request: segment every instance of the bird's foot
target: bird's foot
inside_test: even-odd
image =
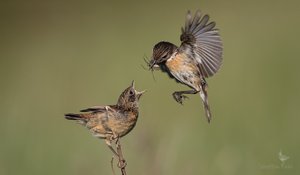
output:
[[[181,94],[183,93],[175,92],[171,95],[173,95],[173,97],[176,101],[177,102],[181,104],[183,104],[183,100],[188,99],[188,97],[184,95]]]
[[[117,165],[119,169],[120,168],[121,169],[126,167],[127,165],[126,161],[124,159],[120,160],[119,158],[119,161]]]

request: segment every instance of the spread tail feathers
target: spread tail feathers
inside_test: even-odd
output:
[[[65,118],[69,120],[79,120],[83,119],[81,115],[82,114],[76,114],[68,113],[70,114],[65,114]]]
[[[208,102],[208,97],[205,85],[200,87],[202,88],[201,89],[200,94],[199,92],[201,98],[203,102],[205,112],[208,122],[209,123],[210,123],[212,116],[210,110],[210,108]]]

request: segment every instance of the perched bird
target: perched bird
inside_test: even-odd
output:
[[[118,100],[117,105],[97,106],[81,110],[80,112],[86,112],[79,114],[72,114],[74,113],[65,114],[65,118],[69,120],[76,120],[80,124],[88,128],[96,138],[105,139],[105,141],[108,146],[113,152],[114,154],[118,156],[117,152],[112,148],[112,142],[115,141],[129,133],[135,126],[139,115],[139,100],[142,95],[145,91],[140,92],[136,91],[134,85],[134,80],[131,85],[123,91]]]
[[[174,78],[178,82],[189,86],[193,90],[181,91],[177,91],[172,94],[174,98],[178,103],[182,104],[184,98],[188,98],[184,94],[194,94],[199,93],[204,105],[206,116],[209,123],[212,117],[208,101],[207,88],[208,86],[205,78],[211,77],[219,70],[222,63],[222,50],[223,52],[222,42],[218,31],[215,27],[215,22],[209,22],[209,15],[204,15],[198,10],[193,18],[189,10],[186,17],[185,25],[182,29],[182,33],[180,37],[181,45],[178,47],[170,42],[162,41],[156,44],[153,49],[152,58],[150,61],[146,61],[151,71],[155,68],[159,68],[168,74],[170,78]]]

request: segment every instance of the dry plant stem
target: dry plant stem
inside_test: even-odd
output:
[[[122,153],[122,151],[121,144],[119,139],[117,139],[116,144],[117,152],[119,156],[119,161],[118,166],[121,170],[122,175],[126,175],[126,171],[125,169],[126,165],[127,165]]]
[[[111,160],[111,167],[113,174],[114,175],[116,175],[115,172],[113,164],[114,156],[113,156]]]
[[[115,156],[119,157],[118,153],[115,151],[111,145],[108,145],[109,149],[112,151]]]

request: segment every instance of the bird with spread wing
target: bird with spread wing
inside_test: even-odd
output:
[[[208,86],[205,79],[214,75],[220,68],[223,60],[222,56],[223,48],[218,29],[215,28],[215,22],[209,22],[209,16],[206,14],[204,15],[198,10],[193,17],[190,11],[187,13],[185,25],[182,29],[182,33],[180,37],[181,43],[179,47],[169,42],[161,41],[154,46],[151,60],[146,62],[152,72],[156,68],[160,68],[160,70],[167,73],[170,78],[174,78],[178,82],[189,86],[192,90],[182,91],[177,91],[172,94],[174,98],[178,103],[182,104],[184,99],[188,97],[183,94],[194,94],[199,93],[204,105],[205,114],[209,123],[212,117],[208,101],[208,97],[207,90]]]

